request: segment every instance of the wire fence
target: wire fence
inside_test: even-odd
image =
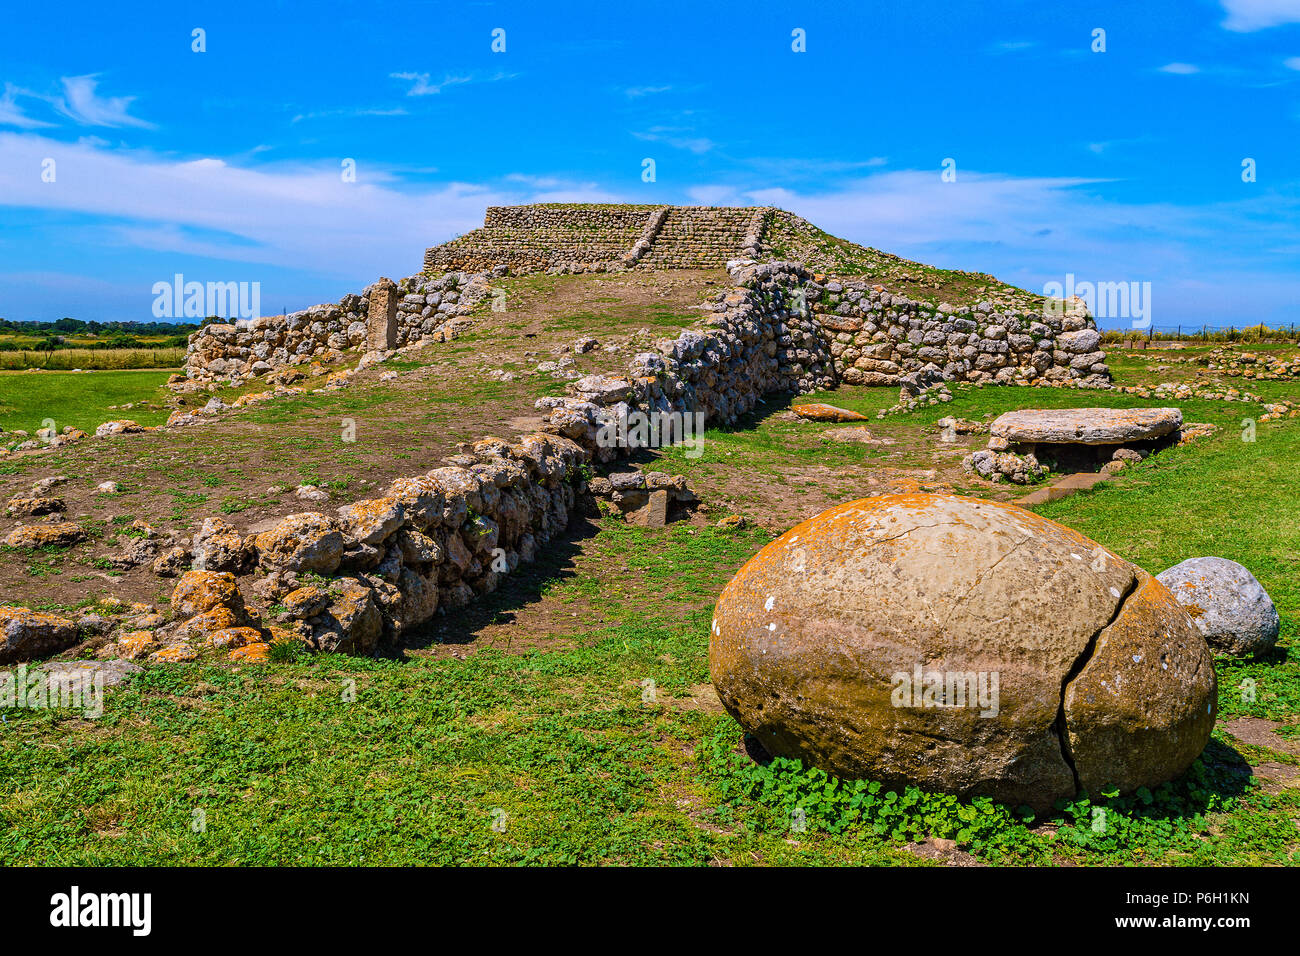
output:
[[[1129,342],[1140,343],[1170,341],[1211,343],[1288,344],[1300,344],[1300,329],[1293,323],[1285,326],[1273,327],[1262,324],[1247,326],[1174,325],[1154,326],[1144,329],[1117,329],[1101,330],[1103,343]]]

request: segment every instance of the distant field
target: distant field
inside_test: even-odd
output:
[[[69,371],[75,369],[176,369],[184,364],[185,351],[183,347],[144,348],[115,349],[62,349],[51,352],[37,351],[0,351],[0,370],[35,368]]]
[[[34,433],[46,418],[53,419],[58,428],[69,425],[89,431],[104,421],[128,418],[143,424],[159,424],[166,419],[169,410],[160,400],[158,389],[176,369],[151,369],[147,370],[117,370],[75,373],[69,372],[0,372],[0,427],[8,431],[20,429]],[[111,409],[110,406],[151,401],[155,407],[138,405],[130,410]]]

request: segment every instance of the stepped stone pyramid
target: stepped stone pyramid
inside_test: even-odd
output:
[[[603,271],[620,268],[678,269],[723,267],[728,260],[757,254],[772,210],[764,207],[732,207],[571,204],[542,204],[488,208],[483,227],[449,242],[426,250],[425,272],[438,273],[457,270],[479,271],[505,265],[518,272],[558,269],[569,271]]]

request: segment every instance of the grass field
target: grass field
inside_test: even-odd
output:
[[[168,409],[163,403],[159,389],[176,369],[75,372],[0,372],[0,427],[8,431],[22,429],[34,434],[46,419],[52,419],[60,430],[68,424],[89,431],[105,421],[128,418],[147,425],[158,424],[166,420]],[[124,411],[109,408],[130,403],[136,406]]]
[[[909,847],[926,836],[949,838],[977,859],[993,863],[1215,865],[1300,863],[1300,789],[1262,785],[1251,766],[1300,767],[1300,756],[1243,744],[1224,730],[1225,721],[1244,714],[1295,724],[1300,717],[1300,587],[1294,580],[1300,537],[1294,502],[1300,498],[1300,421],[1262,423],[1253,443],[1241,441],[1240,421],[1261,412],[1255,404],[1180,402],[1187,420],[1218,423],[1220,433],[1129,468],[1112,482],[1041,509],[1153,572],[1196,554],[1217,554],[1247,563],[1274,597],[1283,618],[1282,648],[1269,660],[1220,665],[1220,723],[1204,755],[1182,780],[1125,798],[1090,795],[1036,820],[991,803],[833,780],[783,760],[762,767],[740,754],[740,728],[708,702],[707,638],[712,605],[725,581],[772,533],[678,526],[654,533],[606,521],[518,575],[458,623],[427,634],[429,652],[375,661],[324,655],[261,668],[194,665],[152,668],[128,688],[114,692],[98,721],[50,711],[9,711],[0,734],[0,862],[7,864],[408,864],[921,864]],[[766,481],[805,467],[821,443],[791,439],[786,424],[773,415],[739,428],[709,432],[703,458],[664,457],[706,481],[715,470],[752,460]],[[1118,394],[1009,388],[956,389],[953,403],[871,423],[872,431],[905,439],[947,413],[976,418],[1016,407],[1145,404]],[[545,647],[521,653],[496,645],[459,658],[447,653],[488,633],[520,634],[543,608]],[[822,397],[869,412],[893,403],[894,390],[848,389]],[[1274,397],[1293,392],[1289,382],[1251,386]],[[1256,700],[1246,701],[1237,687],[1245,676],[1257,682]],[[924,461],[920,445],[904,445],[899,461]],[[873,452],[854,450],[843,464],[861,466]],[[807,831],[791,831],[796,809],[806,817]],[[1093,829],[1097,807],[1105,808],[1106,828]]]
[[[103,370],[176,368],[184,364],[186,351],[184,347],[159,347],[155,348],[85,349],[70,348],[51,351],[0,351],[0,370],[24,370],[30,368],[65,371],[78,370]]]

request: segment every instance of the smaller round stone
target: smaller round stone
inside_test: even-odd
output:
[[[1189,559],[1160,573],[1156,578],[1170,590],[1187,611],[1213,651],[1233,656],[1243,656],[1269,651],[1276,644],[1280,627],[1280,619],[1274,603],[1257,579],[1241,564],[1222,558],[1210,556]]]

